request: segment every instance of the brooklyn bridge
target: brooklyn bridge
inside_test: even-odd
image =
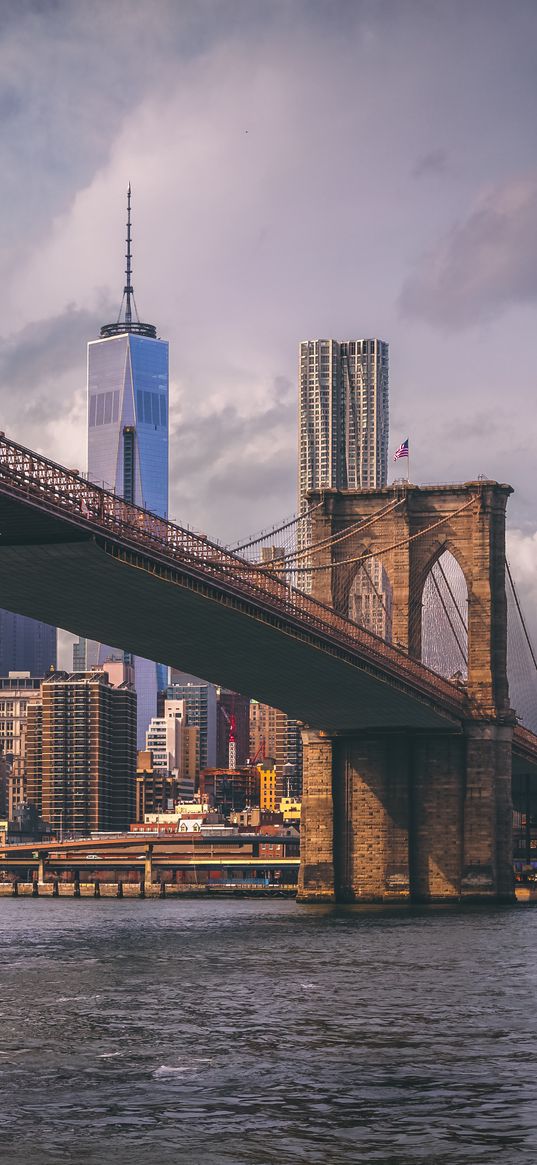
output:
[[[130,504],[76,473],[0,436],[0,602],[3,607],[248,693],[302,721],[304,762],[303,816],[299,897],[302,901],[511,900],[513,893],[512,840],[512,779],[537,777],[537,740],[524,709],[510,706],[507,642],[528,642],[528,671],[536,666],[505,556],[506,506],[511,487],[491,480],[421,487],[402,482],[380,489],[312,491],[307,514],[230,549]]]

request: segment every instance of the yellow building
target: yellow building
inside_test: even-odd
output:
[[[260,809],[275,811],[278,804],[281,798],[281,780],[277,774],[275,764],[272,759],[267,759],[258,766],[260,777]]]
[[[301,802],[291,797],[282,797],[279,806],[279,810],[282,814],[285,823],[299,823],[301,818]]]

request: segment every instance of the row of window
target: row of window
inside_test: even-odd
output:
[[[165,394],[137,390],[137,411],[139,423],[150,424],[156,427],[167,427],[167,403]],[[92,427],[117,423],[119,416],[119,390],[91,394],[89,404],[89,425]]]
[[[117,422],[119,414],[119,390],[112,392],[104,392],[91,395],[89,403],[89,423],[90,427]]]
[[[137,397],[137,415],[139,423],[151,424],[155,427],[166,427],[167,423],[167,406],[166,395],[147,391],[138,390],[136,395]]]

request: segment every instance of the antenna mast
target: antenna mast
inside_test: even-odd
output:
[[[131,296],[133,299],[134,293],[132,284],[131,253],[131,185],[129,181],[127,196],[127,233],[126,242],[127,246],[126,255],[126,284],[124,288],[124,294],[126,298],[125,307],[125,324],[130,325],[132,321]]]
[[[131,225],[131,185],[129,181],[127,193],[127,217],[126,252],[125,256],[126,264],[125,273],[126,279],[121,303],[117,320],[114,324],[103,325],[100,330],[100,338],[109,338],[126,333],[131,333],[148,338],[157,339],[156,327],[151,324],[144,323],[139,320],[132,282],[132,253],[131,246],[132,242]],[[124,318],[121,319],[123,305],[125,305]]]

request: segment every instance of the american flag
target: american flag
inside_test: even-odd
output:
[[[395,461],[401,458],[409,458],[409,440],[407,437],[398,448],[395,453],[393,459]]]

